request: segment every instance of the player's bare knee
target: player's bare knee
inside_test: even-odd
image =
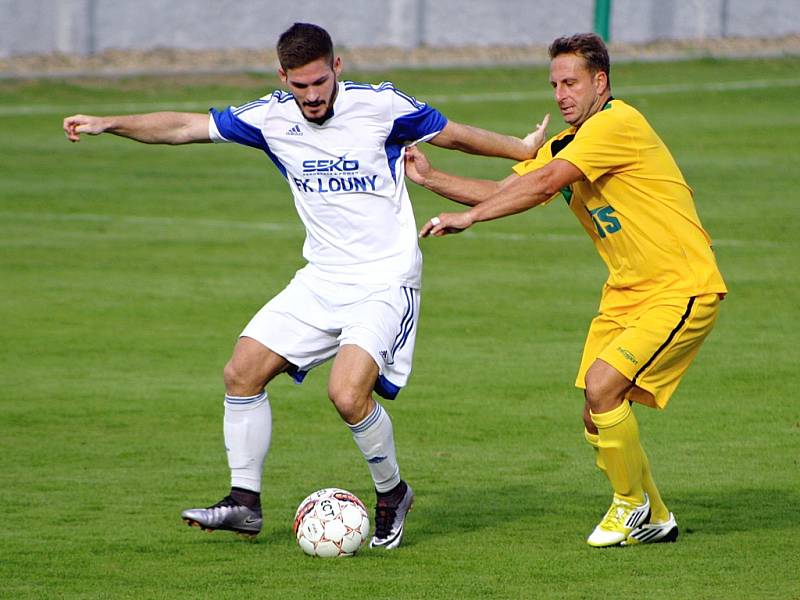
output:
[[[590,410],[596,412],[598,408],[602,403],[604,392],[602,382],[602,378],[594,374],[591,368],[587,371],[584,382],[585,386],[584,394],[586,399],[584,415],[584,421]]]
[[[253,395],[259,393],[263,387],[254,375],[241,368],[234,360],[230,360],[225,366],[223,371],[223,375],[226,392],[231,395],[240,396],[244,396]]]
[[[589,411],[596,414],[606,412],[612,409],[615,404],[613,396],[609,394],[608,390],[601,385],[590,385],[587,379],[586,396],[586,401]]]
[[[328,394],[331,401],[341,416],[347,423],[352,425],[361,421],[368,415],[369,409],[369,398],[365,398],[354,390],[350,388],[341,388],[329,387]]]
[[[609,378],[603,369],[592,366],[587,370],[584,381],[585,385],[585,396],[588,409],[595,413],[600,413],[612,410],[624,400],[625,389]]]
[[[237,370],[230,360],[225,366],[223,370],[223,378],[226,392],[230,394],[235,394],[234,390],[238,389],[239,385]]]
[[[358,404],[355,394],[344,389],[329,388],[328,393],[329,398],[340,414],[346,419],[355,412]]]

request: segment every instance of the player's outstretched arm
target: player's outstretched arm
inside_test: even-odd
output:
[[[81,134],[94,135],[109,133],[141,142],[153,144],[181,144],[211,142],[208,130],[210,115],[199,113],[173,112],[155,112],[157,113],[117,116],[93,116],[80,114],[66,117],[63,122],[63,129],[68,139],[73,142],[80,142]]]
[[[575,166],[566,160],[554,159],[543,167],[520,176],[515,175],[505,181],[493,195],[467,211],[454,213],[442,213],[428,221],[419,232],[420,237],[437,236],[460,232],[480,221],[487,221],[522,212],[547,201],[565,187],[583,178],[582,172]]]
[[[434,169],[423,152],[416,147],[409,147],[405,155],[405,175],[414,182],[446,198],[472,207],[496,193],[504,183],[490,180],[461,177]]]
[[[524,138],[506,135],[471,126],[449,121],[442,131],[429,141],[433,144],[445,148],[454,149],[473,154],[509,158],[521,161],[535,157],[538,150],[543,144],[546,138],[546,129],[549,122],[549,114],[547,114],[534,130]]]

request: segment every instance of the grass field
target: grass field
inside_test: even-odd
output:
[[[418,492],[403,548],[391,553],[365,550],[353,560],[313,560],[301,554],[290,533],[295,505],[316,487],[345,486],[373,505],[369,475],[349,435],[325,397],[327,367],[312,372],[301,387],[282,377],[270,386],[275,429],[265,474],[265,528],[257,543],[186,528],[178,517],[184,507],[215,502],[228,488],[221,429],[221,369],[245,321],[300,268],[303,233],[284,182],[263,154],[235,146],[149,147],[106,135],[69,145],[60,130],[61,118],[75,112],[109,113],[163,109],[199,110],[249,101],[277,85],[260,77],[88,81],[0,82],[0,318],[0,368],[4,391],[0,404],[0,596],[11,598],[800,598],[800,408],[797,401],[798,365],[800,130],[798,59],[618,65],[612,75],[616,95],[641,108],[671,148],[695,192],[699,213],[712,236],[730,291],[715,330],[664,414],[639,408],[637,415],[660,488],[683,529],[678,544],[597,551],[583,543],[611,498],[581,433],[581,395],[572,385],[586,328],[596,309],[605,268],[563,202],[477,227],[462,236],[422,241],[427,266],[413,380],[390,409],[404,475]],[[348,74],[349,78],[377,81],[386,77],[460,121],[510,133],[525,134],[553,106],[544,68]],[[509,163],[431,150],[436,166],[475,176],[504,178]],[[419,223],[447,207],[447,203],[410,184]],[[555,113],[551,133],[562,126]]]

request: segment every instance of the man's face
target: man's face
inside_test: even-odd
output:
[[[590,117],[602,108],[608,97],[608,83],[607,74],[601,71],[593,74],[587,69],[584,58],[575,54],[561,54],[552,59],[550,69],[550,82],[554,89],[556,102],[565,121],[572,126],[578,127]]]
[[[305,118],[312,122],[321,123],[329,116],[336,90],[337,78],[341,72],[341,59],[337,56],[332,65],[325,58],[321,58],[300,67],[284,71],[281,67],[278,71],[281,80],[293,94],[296,102]]]

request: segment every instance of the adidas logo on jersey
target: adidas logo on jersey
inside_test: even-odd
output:
[[[287,129],[286,135],[289,135],[302,136],[303,134],[300,128],[300,124],[295,124],[295,125],[288,130]]]

